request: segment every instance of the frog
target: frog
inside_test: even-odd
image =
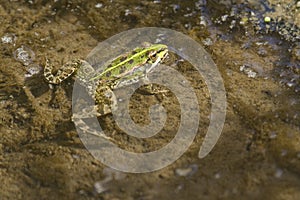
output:
[[[108,114],[117,109],[117,101],[113,93],[114,90],[136,83],[142,80],[147,80],[147,76],[159,63],[163,62],[168,55],[168,47],[164,44],[151,44],[147,43],[145,46],[136,48],[124,54],[120,55],[104,64],[99,70],[95,70],[88,62],[82,59],[75,59],[68,62],[61,67],[55,74],[52,72],[54,67],[51,63],[49,59],[46,58],[46,62],[44,70],[44,76],[47,82],[50,84],[58,85],[73,75],[77,78],[80,84],[86,88],[88,94],[92,97],[95,102],[94,108],[90,108],[83,110],[81,114],[73,114],[72,121],[77,125],[81,127],[86,127],[81,129],[88,133],[110,139],[102,133],[99,133],[94,130],[92,130],[81,120],[90,116],[95,116],[100,117]]]

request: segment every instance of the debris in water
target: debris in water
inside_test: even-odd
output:
[[[200,16],[200,23],[198,24],[205,26],[207,26],[207,21],[204,16]]]
[[[230,15],[223,15],[222,17],[221,15],[221,19],[224,23],[226,21],[229,16]]]
[[[21,47],[16,50],[13,54],[15,59],[20,62],[27,66],[28,65],[32,63],[35,58],[35,54],[31,49],[26,46],[22,45]]]
[[[210,46],[214,43],[213,42],[211,38],[207,38],[203,40],[202,43],[206,46]]]
[[[103,171],[103,172],[106,176],[103,180],[95,182],[94,187],[95,191],[99,194],[100,194],[108,190],[107,184],[113,180],[120,180],[124,178],[125,178],[125,174],[121,172],[108,168],[105,168]]]
[[[127,16],[132,14],[132,12],[128,9],[126,9],[125,12],[125,14],[123,15]]]
[[[195,4],[196,8],[200,9],[202,7],[206,6],[207,2],[206,0],[198,0]]]
[[[236,24],[236,20],[232,20],[230,25],[229,28],[232,29],[234,28]]]
[[[269,136],[270,139],[275,139],[277,137],[277,133],[275,132],[271,132]]]
[[[216,173],[214,177],[216,178],[214,179],[218,179],[221,178],[221,174],[220,173]]]
[[[283,149],[281,151],[281,156],[286,156],[288,152],[287,150]]]
[[[257,74],[258,73],[252,70],[252,69],[245,65],[241,65],[243,66],[240,66],[240,71],[246,73],[244,74],[248,75],[249,78],[255,78]]]
[[[294,82],[288,82],[285,84],[289,87],[291,87],[295,86],[295,83]]]
[[[283,172],[283,170],[279,168],[277,169],[276,170],[276,171],[274,175],[276,178],[280,178],[282,176]]]
[[[104,186],[106,182],[102,181],[97,181],[94,185],[95,191],[99,194],[100,194],[106,191],[108,189]]]
[[[191,176],[197,172],[198,170],[198,165],[194,164],[191,165],[186,168],[180,168],[175,170],[175,173],[179,176]]]
[[[170,5],[173,9],[173,12],[176,13],[179,11],[180,7],[178,4],[172,4]]]

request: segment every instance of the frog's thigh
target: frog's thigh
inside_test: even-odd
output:
[[[112,113],[112,110],[116,110],[117,108],[117,100],[115,95],[111,89],[108,87],[104,87],[106,88],[101,88],[100,90],[96,90],[98,91],[96,97],[97,110],[99,114],[98,116],[100,116]]]

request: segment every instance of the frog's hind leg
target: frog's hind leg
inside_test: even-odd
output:
[[[72,120],[76,126],[76,128],[78,128],[84,133],[90,134],[104,138],[109,140],[113,140],[113,139],[105,135],[106,134],[102,131],[97,130],[91,126],[88,125],[83,119],[98,117],[111,113],[111,109],[109,108],[107,108],[106,112],[99,112],[99,106],[95,105],[93,106],[89,106],[83,109],[82,109],[80,113],[73,113],[72,118]]]
[[[83,130],[83,133],[91,134],[96,136],[104,138],[108,140],[112,140],[113,139],[105,135],[106,134],[102,131],[97,131],[97,130],[92,128],[85,123],[81,118],[72,118],[72,119],[78,129],[79,128],[82,132]]]
[[[96,105],[91,106],[87,106],[80,110],[80,112],[74,113],[73,112],[72,120],[75,124],[77,128],[78,128],[85,133],[91,134],[94,135],[105,138],[106,139],[112,140],[111,138],[105,135],[103,131],[98,131],[90,126],[88,126],[83,119],[99,117],[112,113],[112,109],[116,109],[116,98],[113,92],[108,88],[110,87],[102,87],[97,89],[97,95],[95,95],[95,97],[100,99],[96,99]]]
[[[79,67],[81,66],[84,61],[80,59],[76,59],[66,63],[59,69],[58,70],[56,74],[53,74],[53,66],[49,60],[50,59],[46,59],[46,62],[44,70],[44,76],[47,81],[52,84],[59,84],[70,76],[75,72],[76,72]]]
[[[72,118],[83,118],[81,119],[88,118],[99,117],[107,115],[112,113],[112,110],[116,110],[117,108],[117,100],[115,95],[112,90],[108,87],[100,87],[102,88],[97,88],[95,95],[94,93],[95,105],[86,105],[82,108],[75,110],[79,110],[74,113],[73,114]]]

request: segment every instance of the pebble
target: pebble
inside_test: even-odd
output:
[[[217,173],[214,175],[215,179],[220,179],[221,178],[221,174],[219,173]]]
[[[100,8],[104,5],[101,3],[97,3],[95,6],[95,8]]]

